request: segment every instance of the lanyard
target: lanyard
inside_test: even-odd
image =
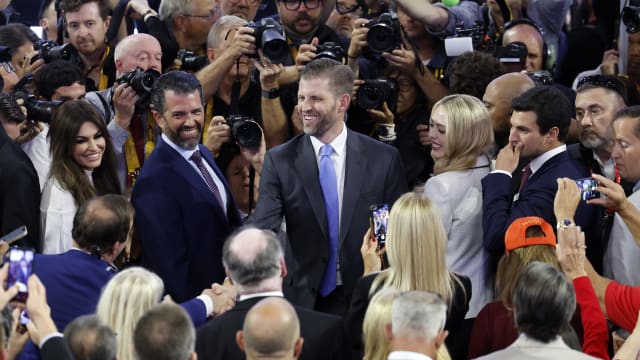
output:
[[[144,160],[149,156],[154,149],[156,140],[155,132],[154,121],[150,112],[147,112],[146,127],[146,131],[143,132],[144,150],[142,161],[140,161],[139,155],[136,149],[134,137],[130,129],[128,130],[129,136],[124,145],[125,156],[127,168],[127,183],[131,188],[134,184]],[[137,119],[132,120],[134,121],[142,121],[141,116]]]

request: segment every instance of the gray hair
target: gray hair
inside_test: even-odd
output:
[[[576,306],[575,292],[572,285],[562,272],[546,263],[535,261],[528,265],[517,280],[513,294],[513,302],[516,325],[519,330],[535,340],[547,343],[556,338],[564,326],[567,325],[574,313]]]
[[[392,332],[394,337],[398,336],[407,337],[429,341],[435,338],[442,329],[443,331],[446,320],[447,306],[440,296],[434,293],[425,291],[410,291],[403,294],[394,301],[392,307],[392,315],[391,324]]]
[[[191,0],[161,0],[158,13],[160,20],[165,21],[172,29],[174,25],[174,20],[177,15],[186,14],[190,12],[191,8]]]
[[[226,270],[234,283],[244,287],[254,287],[259,286],[262,281],[279,276],[281,269],[280,260],[283,256],[283,251],[279,241],[275,233],[268,230],[263,230],[252,227],[242,227],[232,235],[225,243],[223,249],[223,263]],[[260,233],[260,239],[250,244],[253,249],[246,247],[247,251],[255,250],[256,254],[248,259],[242,254],[232,250],[235,242],[246,240],[243,236],[252,229]]]
[[[248,22],[242,18],[232,15],[226,15],[219,18],[212,26],[208,34],[207,41],[207,48],[217,48],[219,45],[219,34],[225,34],[233,28],[245,26]]]
[[[109,327],[103,324],[97,315],[86,315],[77,318],[68,325],[64,331],[64,336],[67,340],[74,359],[81,360],[112,360],[116,359],[117,345],[115,332]]]

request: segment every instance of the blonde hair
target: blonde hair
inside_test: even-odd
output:
[[[387,325],[391,323],[392,313],[392,305],[395,299],[400,296],[400,291],[391,287],[384,287],[374,295],[369,304],[363,322],[364,355],[363,360],[386,360],[390,352],[390,345],[387,339],[385,329]],[[444,344],[439,348],[437,359],[442,360],[451,360],[450,354]]]
[[[102,293],[98,303],[96,313],[102,322],[110,327],[117,335],[117,359],[122,360],[136,360],[133,343],[135,326],[144,313],[152,307],[158,304],[164,291],[164,285],[161,279],[155,274],[141,267],[132,267],[118,273],[108,282]]]
[[[390,286],[402,291],[423,290],[437,293],[451,306],[454,281],[458,281],[456,277],[448,271],[445,258],[445,252],[448,240],[440,217],[435,206],[426,196],[412,191],[403,195],[394,204],[389,215],[386,251],[390,267],[379,274],[374,281],[371,288],[371,294],[381,287]]]
[[[548,264],[561,272],[561,268],[556,254],[556,250],[553,246],[547,245],[532,245],[515,249],[503,255],[498,264],[495,285],[497,294],[500,294],[500,300],[507,309],[512,310],[513,306],[512,301],[512,295],[517,281],[520,275],[529,264],[535,261],[543,262]]]
[[[482,101],[473,96],[461,94],[454,94],[445,97],[437,102],[433,107],[432,114],[439,109],[444,116],[442,120],[445,127],[446,148],[444,157],[435,160],[434,167],[434,175],[445,172],[463,170],[473,167],[478,156],[485,154],[490,159],[494,142],[493,129],[489,113]]]

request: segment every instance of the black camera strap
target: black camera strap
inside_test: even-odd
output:
[[[254,167],[250,164],[249,171],[249,197],[248,212],[247,216],[251,214],[254,207],[255,201],[255,171]]]
[[[239,115],[239,102],[241,86],[241,82],[239,76],[239,68],[240,64],[239,59],[236,62],[236,77],[232,84],[231,93],[230,108],[229,115]]]

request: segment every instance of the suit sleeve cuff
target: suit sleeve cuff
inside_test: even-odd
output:
[[[510,177],[511,178],[512,178],[512,174],[506,171],[502,170],[495,170],[491,171],[491,174],[504,174]]]
[[[44,337],[41,341],[39,345],[40,350],[43,347],[47,341],[55,337],[63,337],[63,334],[59,332],[54,332]]]
[[[214,309],[214,305],[213,302],[209,296],[205,295],[200,295],[196,298],[199,299],[204,304],[206,311],[207,316],[208,316],[213,313]]]

